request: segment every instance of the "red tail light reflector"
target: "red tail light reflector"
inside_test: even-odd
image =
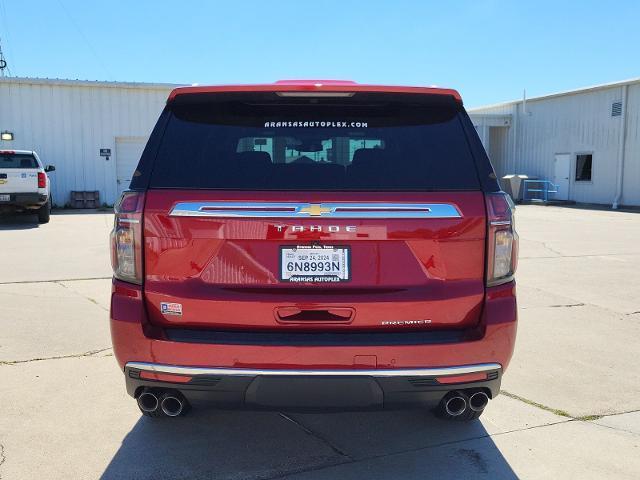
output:
[[[487,372],[477,372],[479,373],[473,373],[453,376],[435,377],[439,384],[444,384],[463,383],[468,382],[483,381],[487,379]]]
[[[141,285],[143,276],[142,249],[142,211],[144,203],[144,193],[127,191],[123,193],[119,200],[114,207],[115,213],[114,227],[111,233],[111,262],[115,278],[124,281]]]
[[[154,372],[140,371],[140,378],[151,380],[166,382],[177,383],[187,383],[191,381],[192,377],[188,376],[160,373]]]
[[[514,218],[515,206],[508,195],[503,192],[499,193],[486,195],[488,226],[487,271],[487,286],[494,286],[506,283],[512,280],[517,267],[518,243],[518,236],[515,229]]]
[[[45,173],[41,172],[38,172],[37,174],[38,184],[38,188],[46,188],[47,177]]]

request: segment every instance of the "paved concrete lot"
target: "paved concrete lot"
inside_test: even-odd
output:
[[[424,411],[312,414],[196,410],[186,418],[156,422],[141,416],[134,401],[125,394],[123,378],[111,353],[107,318],[110,278],[107,239],[113,216],[105,213],[65,213],[53,215],[50,225],[36,226],[27,218],[0,219],[0,479],[44,479],[287,478],[304,479],[491,478],[640,478],[640,364],[637,360],[640,329],[640,214],[552,207],[518,206],[517,221],[522,243],[518,278],[520,322],[516,354],[503,383],[504,394],[491,402],[480,421],[466,425],[439,421]]]

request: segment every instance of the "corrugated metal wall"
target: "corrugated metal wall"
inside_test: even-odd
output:
[[[173,86],[167,85],[109,83],[0,78],[0,130],[8,130],[14,133],[16,140],[9,142],[0,142],[0,148],[36,150],[44,163],[56,165],[56,171],[50,174],[54,201],[58,205],[63,205],[69,201],[69,195],[72,190],[99,190],[101,201],[112,205],[117,198],[116,179],[116,137],[148,137],[160,113]],[[110,148],[112,155],[108,161],[99,155],[99,148]]]
[[[506,145],[496,146],[490,144],[490,152],[507,152],[507,160],[501,158],[499,162],[506,173],[523,173],[553,180],[555,153],[570,153],[572,157],[572,174],[570,178],[569,198],[577,202],[611,204],[615,196],[618,159],[618,146],[622,117],[611,117],[612,103],[622,99],[623,85],[610,87],[526,101],[527,113],[523,113],[522,102],[506,104],[471,110],[472,118],[484,114],[512,115],[512,124],[505,139]],[[628,85],[626,153],[622,205],[640,205],[640,83]],[[581,153],[593,153],[592,182],[575,182],[575,156]],[[513,143],[517,135],[515,151]]]
[[[625,166],[623,180],[623,192],[622,205],[640,205],[640,84],[629,85],[627,95],[627,120],[625,154]]]

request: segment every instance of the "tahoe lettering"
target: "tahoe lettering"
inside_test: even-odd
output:
[[[317,232],[334,233],[345,232],[352,233],[356,233],[357,229],[357,226],[341,226],[329,225],[331,226],[313,225],[309,226],[297,225],[288,226],[282,225],[276,225],[277,232],[282,232],[289,228],[292,230],[290,231],[295,233],[304,232]]]

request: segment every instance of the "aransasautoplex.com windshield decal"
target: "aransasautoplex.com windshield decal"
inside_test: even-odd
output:
[[[368,122],[354,121],[277,121],[279,122],[272,121],[264,122],[264,128],[280,128],[284,127],[289,128],[368,128]]]

